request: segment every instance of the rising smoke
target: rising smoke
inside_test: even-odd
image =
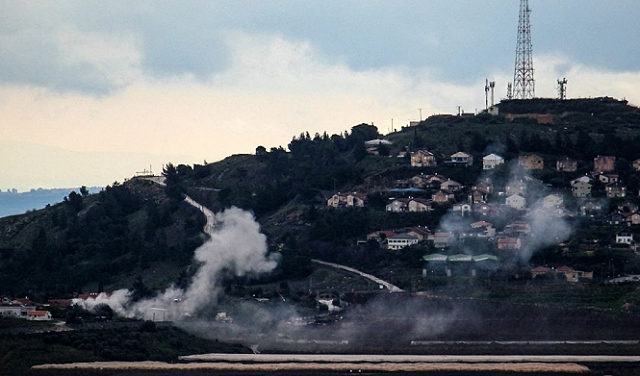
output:
[[[102,294],[95,299],[90,299],[85,302],[86,308],[90,309],[101,303],[107,304],[117,313],[126,317],[177,321],[198,316],[205,310],[215,305],[223,293],[220,281],[225,276],[256,276],[274,270],[278,263],[278,254],[268,254],[266,236],[260,232],[259,224],[255,220],[252,214],[237,208],[231,208],[216,215],[217,226],[210,235],[210,239],[195,251],[194,260],[199,264],[199,268],[187,288],[183,289],[172,286],[154,297],[133,303],[130,299],[131,293],[127,290],[117,290],[110,295]]]

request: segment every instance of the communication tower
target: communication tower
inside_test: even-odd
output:
[[[488,81],[488,79],[486,79],[485,86],[485,108],[487,111],[490,106],[493,107],[494,105],[494,95],[495,81]],[[490,93],[490,97],[491,99],[489,103],[489,91]]]
[[[558,99],[562,100],[566,100],[566,89],[567,79],[565,78],[561,79],[563,80],[559,79],[557,80],[558,84]]]
[[[532,58],[532,46],[531,39],[530,16],[531,10],[528,5],[528,0],[520,0],[519,16],[516,55],[513,88],[513,99],[531,99],[535,97],[535,87],[534,72]]]

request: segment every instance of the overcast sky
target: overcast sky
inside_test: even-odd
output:
[[[467,112],[485,109],[484,79],[496,81],[495,100],[505,97],[507,83],[513,80],[519,0],[269,1],[87,1],[8,1],[0,7],[0,186],[1,190],[107,185],[149,168],[159,174],[163,163],[186,164],[213,162],[233,154],[254,153],[256,146],[283,147],[300,132],[338,134],[360,123],[373,123],[383,133],[436,113],[455,113],[459,105]],[[567,77],[567,97],[612,96],[640,106],[640,29],[637,25],[640,3],[636,0],[529,0],[537,97],[557,97],[557,79]]]

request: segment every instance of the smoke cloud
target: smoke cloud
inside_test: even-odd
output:
[[[527,233],[515,234],[506,234],[502,236],[521,236],[521,248],[517,250],[510,250],[512,257],[502,256],[522,265],[527,265],[535,253],[549,246],[560,243],[570,237],[573,230],[570,224],[564,217],[563,205],[555,206],[544,201],[550,194],[557,194],[560,199],[562,192],[556,192],[533,177],[521,166],[515,160],[497,171],[491,170],[484,172],[477,182],[491,181],[494,185],[494,192],[488,203],[503,208],[499,213],[488,216],[486,220],[498,226],[497,230],[501,231],[511,223],[518,222],[528,228]],[[455,234],[462,234],[470,230],[470,224],[474,219],[449,212],[441,218],[438,230]],[[526,203],[525,210],[513,210],[505,205],[506,198],[514,194],[518,194],[524,198]],[[475,249],[469,249],[460,242],[453,245],[462,252],[468,254],[484,253],[487,249],[476,249],[479,244],[474,244]]]
[[[194,260],[199,263],[199,268],[187,288],[183,289],[172,286],[152,298],[139,301],[134,303],[130,301],[131,292],[127,290],[117,290],[110,295],[101,294],[94,299],[89,299],[83,303],[88,310],[102,303],[108,304],[115,312],[126,317],[177,321],[196,316],[206,309],[216,304],[223,292],[220,283],[224,276],[257,276],[274,270],[278,263],[278,255],[268,253],[266,240],[252,214],[237,208],[231,208],[216,215],[217,225],[210,234],[210,239],[195,251]]]

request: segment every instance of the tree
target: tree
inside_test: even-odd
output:
[[[352,148],[369,140],[378,138],[378,130],[375,126],[363,123],[353,127],[352,128],[351,134],[347,136],[347,140],[348,146]]]
[[[68,196],[64,197],[63,201],[73,209],[76,213],[81,211],[83,206],[83,203],[82,196],[74,191],[72,191]]]
[[[386,145],[381,143],[381,144],[378,145],[377,150],[379,155],[382,156],[389,156],[390,154],[390,148]]]
[[[101,303],[97,305],[92,309],[92,313],[97,316],[103,317],[107,320],[112,320],[115,314],[113,310],[108,304],[105,303]]]
[[[258,146],[257,148],[256,146],[255,154],[259,162],[264,162],[267,154],[267,151],[265,147],[263,146]]]
[[[162,175],[166,178],[167,182],[172,182],[177,183],[179,178],[178,177],[178,173],[176,167],[170,162],[163,167],[163,170]]]

